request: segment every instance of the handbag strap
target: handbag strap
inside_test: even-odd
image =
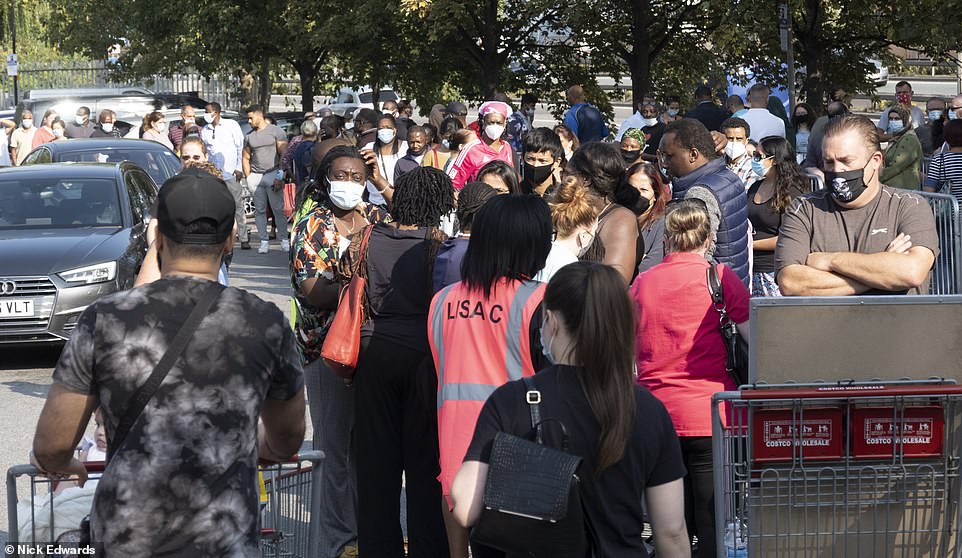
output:
[[[370,225],[365,226],[358,250],[358,256],[354,266],[352,277],[357,276],[363,269],[366,275],[366,267],[368,251],[368,246],[370,238],[374,225]]]
[[[570,436],[568,431],[563,422],[555,419],[542,419],[540,409],[540,405],[542,401],[542,394],[536,387],[534,376],[527,376],[522,378],[526,388],[525,399],[529,406],[532,430],[535,432],[536,442],[541,445],[544,445],[543,434],[543,424],[546,422],[557,422],[562,430],[562,437],[561,450],[569,453],[570,440]]]
[[[224,288],[220,283],[212,282],[201,295],[195,306],[149,377],[137,390],[131,397],[129,403],[120,420],[108,450],[108,461],[115,455],[125,441],[128,434],[184,349],[200,323]]]
[[[719,315],[720,325],[724,328],[730,321],[724,296],[724,290],[719,275],[715,266],[711,264],[707,271],[707,281],[714,308]]]

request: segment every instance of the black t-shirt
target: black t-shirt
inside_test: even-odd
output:
[[[576,367],[558,365],[543,370],[535,376],[537,387],[542,394],[541,413],[544,426],[545,443],[553,447],[561,447],[561,431],[551,419],[563,422],[570,435],[570,452],[584,458],[579,471],[585,508],[601,545],[600,555],[614,558],[648,556],[640,537],[643,527],[642,499],[646,487],[659,485],[682,478],[686,474],[677,437],[671,419],[662,403],[644,388],[635,386],[636,414],[628,446],[622,459],[597,475],[596,470],[600,429],[576,375],[579,371]],[[525,400],[526,388],[521,380],[508,383],[496,390],[486,402],[479,416],[473,438],[464,460],[488,462],[493,440],[498,431],[526,437],[531,433],[530,409]]]
[[[647,127],[643,127],[642,130],[646,137],[646,144],[643,153],[650,155],[655,155],[659,147],[661,139],[667,126],[660,121],[653,126]]]
[[[748,216],[754,230],[754,240],[762,240],[772,238],[778,235],[779,227],[781,223],[781,215],[772,208],[772,198],[759,204],[755,202],[755,196],[763,184],[763,180],[758,180],[748,189]],[[774,273],[775,269],[774,260],[774,251],[763,251],[755,250],[753,256],[753,273]],[[761,195],[762,199],[766,198],[770,195]]]
[[[426,325],[429,306],[433,295],[433,291],[429,253],[428,229],[402,230],[390,224],[377,224],[373,228],[368,247],[367,272],[367,294],[373,319],[366,324],[362,331],[365,336],[374,332],[379,335],[424,351],[429,351]]]

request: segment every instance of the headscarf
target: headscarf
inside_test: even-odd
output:
[[[480,106],[479,113],[482,119],[483,117],[492,112],[498,113],[502,115],[506,118],[510,115],[510,106],[506,103],[499,101],[487,101]]]
[[[641,150],[644,150],[646,146],[646,138],[644,133],[640,129],[636,128],[629,128],[622,136],[634,139],[640,143]]]
[[[899,136],[907,132],[912,129],[913,122],[912,121],[912,112],[904,106],[900,104],[897,104],[892,106],[889,111],[890,115],[893,112],[899,115],[903,124],[903,128],[897,133],[894,135]]]

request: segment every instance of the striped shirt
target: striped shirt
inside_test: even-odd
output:
[[[944,185],[944,193],[950,193],[962,202],[962,152],[943,152],[932,157],[923,186],[941,191]]]

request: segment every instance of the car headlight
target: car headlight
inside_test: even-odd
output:
[[[102,263],[69,270],[56,274],[63,280],[69,283],[78,284],[91,284],[109,281],[113,280],[116,276],[117,266],[115,261]]]

